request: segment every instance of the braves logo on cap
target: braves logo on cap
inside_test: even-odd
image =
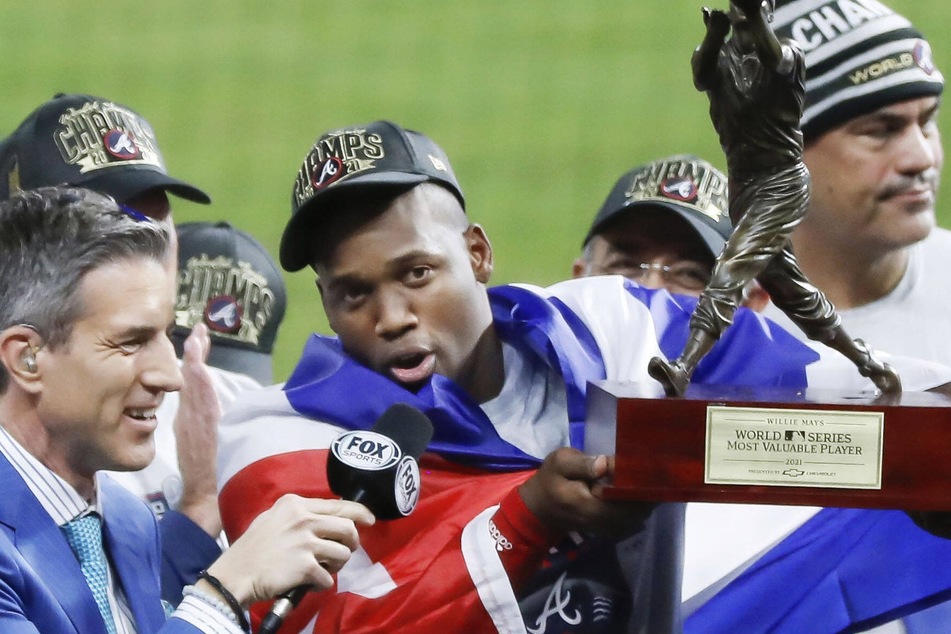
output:
[[[345,174],[345,167],[341,159],[335,156],[330,156],[316,167],[313,173],[312,184],[315,190],[317,190],[328,186]]]
[[[138,158],[141,154],[137,145],[131,134],[123,130],[117,129],[110,129],[104,134],[103,139],[104,147],[111,156],[121,160],[130,160]]]
[[[255,346],[265,342],[269,353],[274,331],[283,317],[284,291],[280,276],[263,253],[254,266],[249,262],[222,255],[212,258],[202,251],[209,247],[198,245],[195,238],[186,234],[179,248],[184,252],[199,251],[180,262],[178,295],[176,301],[176,326],[190,330],[195,324],[203,321],[210,329],[213,340],[224,343],[233,342]],[[236,232],[240,240],[253,240],[250,236]],[[227,250],[227,247],[212,245],[212,249]]]
[[[241,308],[234,297],[227,295],[222,295],[210,299],[207,304],[204,316],[205,321],[210,328],[216,331],[226,333],[235,333],[240,329],[242,313]]]
[[[666,197],[683,202],[690,202],[696,199],[698,192],[698,186],[693,180],[687,177],[677,176],[666,178],[661,184],[660,189],[660,193]]]
[[[303,206],[315,192],[322,190],[343,179],[377,167],[376,162],[384,158],[386,154],[382,136],[361,128],[341,130],[328,133],[319,138],[307,156],[295,180],[293,197],[296,205]]]

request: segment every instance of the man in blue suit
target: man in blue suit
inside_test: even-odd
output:
[[[156,519],[146,505],[99,471],[142,469],[154,456],[155,412],[167,392],[178,390],[182,380],[168,332],[173,323],[174,277],[169,271],[169,232],[137,212],[117,206],[112,200],[85,190],[57,187],[21,192],[0,205],[0,492],[0,631],[7,633],[41,633],[115,634],[165,632],[249,632],[244,610],[250,603],[272,598],[296,586],[331,587],[336,572],[358,545],[356,525],[375,521],[365,506],[349,502],[284,496],[185,591],[185,598],[168,620],[159,595],[160,543]]]

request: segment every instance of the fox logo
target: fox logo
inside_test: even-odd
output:
[[[365,470],[380,471],[397,465],[404,456],[398,444],[387,436],[370,430],[354,430],[338,436],[331,445],[331,450],[338,460],[342,463],[352,467]]]

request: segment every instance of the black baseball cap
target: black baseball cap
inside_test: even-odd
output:
[[[209,365],[248,375],[265,385],[272,383],[272,354],[275,340],[286,310],[287,293],[280,270],[265,248],[254,237],[226,223],[193,222],[177,224],[179,273],[172,338],[180,357],[184,341],[196,323],[204,322],[208,327],[212,343],[208,361]]]
[[[140,115],[129,108],[105,99],[89,95],[60,93],[34,110],[0,146],[0,199],[7,199],[14,191],[61,184],[83,187],[109,195],[121,203],[151,189],[160,188],[176,196],[202,204],[210,204],[210,197],[199,188],[168,175],[152,126]]]
[[[321,207],[338,192],[359,188],[378,188],[407,189],[424,182],[433,182],[444,187],[454,194],[465,209],[464,197],[445,152],[434,142],[422,134],[388,121],[377,121],[329,131],[318,138],[306,156],[295,180],[291,202],[292,216],[284,231],[280,246],[280,262],[287,271],[297,271],[309,264],[309,250],[313,242],[313,223],[321,213]]]
[[[621,176],[616,182],[597,214],[583,242],[583,247],[612,220],[623,214],[632,214],[643,210],[660,208],[670,210],[685,220],[696,232],[709,249],[714,259],[719,255],[732,233],[732,224],[728,213],[727,176],[706,161],[694,155],[685,154],[667,157],[639,166]]]

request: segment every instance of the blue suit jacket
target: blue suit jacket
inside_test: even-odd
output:
[[[0,632],[7,634],[106,634],[105,626],[75,557],[61,531],[5,457],[0,454]],[[166,619],[160,598],[160,542],[156,519],[144,503],[112,481],[105,477],[101,487],[105,546],[128,601],[140,634],[165,633],[196,633],[198,629],[180,619]]]

